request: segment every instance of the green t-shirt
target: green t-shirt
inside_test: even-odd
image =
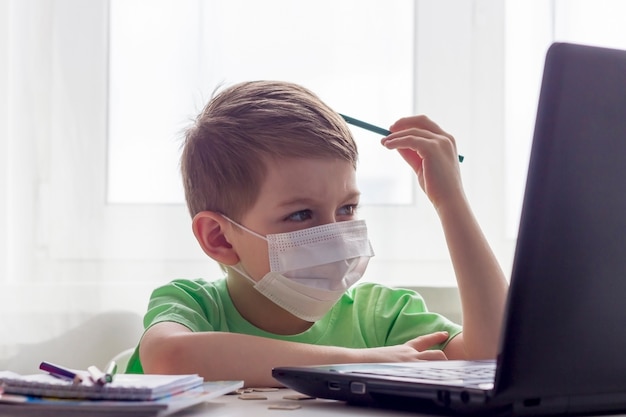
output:
[[[152,294],[144,321],[146,329],[159,322],[175,322],[183,325],[195,332],[218,331],[252,335],[275,339],[319,345],[365,348],[398,345],[418,336],[444,330],[449,332],[450,339],[461,332],[461,327],[442,316],[428,311],[425,302],[419,294],[411,290],[391,288],[373,283],[364,283],[351,287],[324,317],[302,333],[291,335],[277,335],[258,328],[243,318],[233,304],[228,291],[225,278],[209,282],[201,279],[191,280],[180,279],[158,288]],[[127,373],[144,373],[136,348],[127,367]],[[444,344],[434,348],[443,349]]]

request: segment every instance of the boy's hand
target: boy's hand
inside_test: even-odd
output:
[[[422,360],[446,360],[447,358],[442,350],[427,350],[430,348],[445,342],[448,338],[448,332],[437,332],[414,338],[401,345],[367,349],[361,350],[365,357],[363,362],[408,362]]]
[[[454,138],[425,116],[420,115],[399,119],[391,127],[392,134],[382,139],[381,143],[389,149],[396,149],[409,164],[417,174],[420,185],[436,208],[441,204],[463,193],[462,188],[456,145]]]

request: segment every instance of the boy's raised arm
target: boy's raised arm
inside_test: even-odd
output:
[[[421,186],[433,204],[441,220],[459,288],[463,315],[463,333],[453,339],[445,350],[450,359],[466,358],[471,359],[496,358],[508,288],[508,284],[494,255],[472,212],[463,190],[455,142],[454,138],[425,116],[415,116],[398,120],[390,129],[393,133],[382,140],[383,145],[390,149],[396,149],[415,171]]]
[[[462,200],[445,206],[439,212],[457,280],[461,300],[463,317],[463,332],[459,341],[452,340],[449,348],[462,341],[466,358],[473,359],[495,358],[497,355],[508,286],[500,267],[472,213],[466,200]],[[454,359],[456,355],[450,354],[450,359]]]

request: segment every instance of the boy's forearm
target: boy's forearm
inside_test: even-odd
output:
[[[321,346],[283,341],[241,334],[220,332],[181,332],[156,340],[143,340],[142,344],[147,343],[140,350],[145,373],[198,373],[207,380],[244,380],[245,386],[281,386],[278,382],[271,377],[271,369],[278,366],[299,365],[312,365],[328,363],[351,362],[355,361],[355,350],[331,346]]]
[[[500,266],[476,220],[466,199],[463,197],[448,206],[441,208],[439,212],[458,283],[463,315],[463,338],[467,355],[472,359],[487,358],[496,358],[508,288],[508,284]]]

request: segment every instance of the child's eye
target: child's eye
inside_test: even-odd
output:
[[[312,218],[312,211],[307,209],[308,210],[303,210],[293,213],[286,217],[287,222],[288,221],[301,222],[309,220]]]
[[[357,212],[358,206],[357,204],[349,204],[340,208],[339,214],[345,216],[355,216]]]

